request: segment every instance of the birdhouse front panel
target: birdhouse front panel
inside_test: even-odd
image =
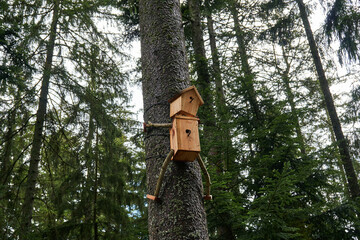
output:
[[[173,161],[189,161],[191,162],[195,160],[197,156],[200,151],[200,142],[198,128],[198,123],[199,119],[194,117],[190,117],[181,115],[176,115],[173,119],[173,125],[170,131],[170,146],[174,151]]]
[[[179,95],[174,98],[170,100],[170,117],[172,117],[179,113],[195,117],[197,113],[199,106],[203,105],[203,103],[204,103],[195,86],[193,86],[183,90]]]

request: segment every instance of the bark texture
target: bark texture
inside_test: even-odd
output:
[[[179,0],[140,0],[140,18],[142,77],[144,108],[144,122],[167,123],[171,121],[169,114],[170,109],[167,101],[180,91],[189,86],[189,76],[186,58]],[[208,239],[206,216],[204,209],[202,197],[203,190],[199,165],[196,161],[191,163],[171,162],[165,174],[159,196],[161,201],[149,201],[148,223],[149,227],[149,238],[154,240],[161,239]],[[158,176],[163,162],[170,149],[169,133],[167,129],[157,128],[152,128],[145,134],[146,167],[147,173],[148,193],[152,194],[155,189]]]
[[[328,84],[317,47],[311,28],[306,11],[305,5],[302,0],[296,0],[300,11],[300,15],[303,22],[307,37],[313,59],[316,69],[322,92],[324,96],[325,101],[327,110],[329,114],[339,149],[339,150],[346,174],[349,188],[352,197],[355,198],[360,196],[360,190],[356,174],[355,173],[348,146],[347,140],[345,138],[342,129],[341,124],[338,117],[334,103]]]
[[[59,12],[59,0],[54,2],[53,15],[52,22],[50,28],[49,40],[47,46],[46,59],[43,72],[39,103],[37,112],[31,151],[30,154],[30,164],[27,177],[27,181],[26,185],[25,196],[23,207],[22,224],[22,229],[20,235],[20,239],[28,239],[28,235],[30,231],[31,219],[32,219],[34,198],[36,191],[36,185],[39,168],[40,157],[40,153],[42,142],[43,131],[47,106],[48,92],[52,66],[53,55],[55,44],[56,34]]]

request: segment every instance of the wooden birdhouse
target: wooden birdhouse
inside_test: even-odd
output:
[[[172,160],[177,161],[182,161],[191,162],[195,160],[200,152],[200,143],[198,127],[198,123],[199,119],[195,117],[191,117],[182,115],[175,115],[173,118],[172,128],[170,130],[170,148],[174,150],[174,154]]]
[[[190,87],[183,90],[177,95],[173,98],[169,100],[170,104],[170,117],[172,118],[177,114],[182,114],[195,117],[197,113],[199,107],[204,104],[204,102],[201,97],[195,86]]]
[[[159,195],[161,186],[165,172],[170,161],[192,162],[197,159],[201,169],[204,173],[206,177],[206,194],[204,197],[205,200],[210,200],[213,198],[210,194],[210,187],[211,183],[209,174],[207,171],[204,163],[200,156],[200,141],[198,127],[199,120],[196,116],[199,106],[205,104],[194,85],[181,91],[180,94],[169,100],[170,104],[170,116],[172,119],[172,123],[144,123],[144,132],[147,128],[156,127],[166,127],[170,128],[170,151],[165,159],[161,168],[154,195],[147,194],[147,198],[154,201],[159,200]]]

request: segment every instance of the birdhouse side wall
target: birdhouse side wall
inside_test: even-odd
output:
[[[181,112],[181,97],[180,95],[177,99],[170,103],[170,116],[171,118],[175,115]]]
[[[176,124],[177,122],[174,118],[173,121],[172,128],[170,130],[170,148],[174,150],[174,154],[175,156],[178,150],[178,140],[176,128],[177,127]]]

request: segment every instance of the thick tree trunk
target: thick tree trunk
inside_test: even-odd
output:
[[[343,186],[344,195],[349,198],[350,196],[346,175],[343,164],[342,163],[341,154],[340,156],[339,152],[336,152],[336,156],[335,157],[337,161],[337,164],[339,168],[339,171],[341,179]],[[330,118],[328,111],[326,111],[326,125],[330,133],[331,140],[334,145],[336,145],[336,139],[332,126]],[[322,107],[326,108],[326,106],[324,106]],[[325,103],[323,104],[325,105]]]
[[[348,146],[347,140],[345,138],[342,129],[341,124],[338,117],[334,103],[328,84],[317,47],[311,28],[306,11],[305,5],[302,0],[296,0],[300,11],[300,15],[303,22],[307,37],[311,52],[318,76],[320,84],[321,89],[325,99],[326,107],[328,111],[337,142],[343,165],[346,173],[349,189],[352,197],[355,198],[360,196],[360,190],[356,174],[355,173]]]
[[[180,4],[178,0],[140,0],[140,18],[142,77],[144,108],[144,122],[164,123],[172,121],[169,117],[170,108],[167,101],[180,91],[189,86],[189,77],[184,42],[184,36],[180,11]],[[149,231],[149,238],[153,240],[161,239],[208,239],[206,216],[204,209],[202,197],[202,184],[199,165],[195,162],[171,162],[165,175],[159,197],[160,201],[149,201],[148,221]],[[152,194],[155,189],[157,178],[162,164],[170,148],[169,133],[167,129],[154,128],[145,135],[145,142],[146,162],[148,193]]]
[[[59,9],[59,0],[54,2],[53,12],[53,16],[51,25],[50,29],[49,40],[47,45],[46,60],[43,72],[39,103],[37,112],[31,151],[30,154],[30,164],[27,177],[25,196],[23,207],[23,212],[21,221],[22,223],[22,229],[20,235],[20,239],[28,239],[27,235],[30,233],[30,229],[31,221],[33,213],[33,206],[34,198],[36,191],[36,184],[37,180],[40,157],[40,153],[42,142],[43,131],[47,105],[48,92],[52,66],[53,55],[55,44],[57,25],[58,21]]]

